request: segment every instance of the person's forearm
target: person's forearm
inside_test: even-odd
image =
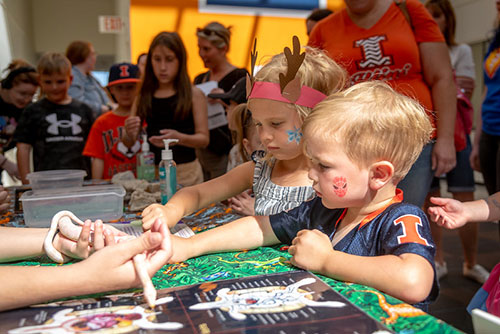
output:
[[[440,140],[453,141],[454,137],[456,114],[456,87],[453,81],[446,76],[445,77],[438,79],[431,88],[432,97],[434,108],[437,113],[437,139]]]
[[[48,229],[42,228],[18,228],[0,227],[0,262],[9,262],[34,257],[44,254],[43,246],[43,242],[47,233]]]
[[[18,143],[17,146],[17,154],[16,154],[18,166],[19,175],[21,180],[23,184],[28,184],[29,182],[26,177],[30,170],[29,163],[29,159],[31,147],[30,145],[22,143]]]
[[[279,243],[269,223],[269,218],[262,216],[255,217],[249,216],[237,220],[225,225],[197,234],[190,238],[191,244],[190,257],[195,257],[200,255],[221,252],[254,249],[261,246],[273,245]]]
[[[190,135],[182,133],[179,139],[179,143],[176,145],[182,145],[187,147],[196,148],[203,148],[207,147],[209,142],[209,138],[207,134],[199,133],[197,133]]]
[[[0,298],[0,311],[10,309],[16,308],[65,297],[82,295],[113,290],[115,288],[101,284],[97,278],[94,282],[89,281],[85,276],[85,272],[79,263],[71,265],[50,267],[44,266],[35,267],[23,266],[25,267],[16,266],[0,267],[0,283],[2,287],[2,298]]]
[[[320,273],[326,276],[343,281],[352,282],[369,286],[384,292],[411,304],[420,302],[428,296],[432,287],[433,277],[432,267],[423,257],[418,265],[414,262],[405,262],[401,256],[389,255],[369,257],[365,256],[359,256],[337,251],[333,251],[335,254]],[[418,256],[413,253],[408,255]],[[427,266],[422,268],[422,265]]]

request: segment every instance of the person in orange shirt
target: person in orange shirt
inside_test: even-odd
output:
[[[421,207],[429,190],[433,175],[438,176],[449,171],[455,166],[454,125],[456,114],[456,92],[447,47],[438,26],[422,4],[417,0],[408,0],[404,3],[406,10],[396,5],[396,0],[345,0],[346,8],[329,16],[318,23],[312,31],[308,45],[326,50],[335,61],[345,66],[351,76],[351,84],[372,80],[385,80],[399,92],[417,99],[426,110],[437,131],[431,137],[436,140],[427,145],[407,176],[398,186],[405,192],[405,201]]]

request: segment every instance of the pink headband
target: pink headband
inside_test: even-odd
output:
[[[300,96],[295,102],[291,101],[282,95],[281,88],[279,83],[266,82],[262,81],[258,81],[253,84],[251,92],[248,99],[257,98],[273,100],[287,103],[291,103],[302,106],[312,108],[327,97],[326,95],[312,88],[306,86],[302,86],[300,90]]]

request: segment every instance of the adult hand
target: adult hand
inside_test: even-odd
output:
[[[229,199],[229,205],[233,210],[242,215],[251,216],[255,215],[255,198],[251,196],[253,190],[249,189]]]
[[[129,138],[137,139],[138,136],[141,129],[141,120],[139,116],[130,116],[124,121],[125,131],[126,133]]]
[[[116,238],[132,237],[127,234],[115,228],[108,225],[103,225],[102,220],[97,220],[93,224],[90,220],[86,220],[83,226],[77,242],[66,237],[61,233],[57,233],[54,239],[53,244],[56,249],[63,254],[71,258],[82,259],[89,257],[92,253],[105,247],[116,243]]]
[[[181,133],[176,130],[170,129],[164,129],[160,130],[160,135],[150,137],[149,140],[154,146],[162,148],[164,147],[163,139],[179,139],[182,135]],[[173,142],[168,146],[172,147],[179,143]]]
[[[332,253],[334,252],[331,241],[327,235],[315,229],[316,230],[302,230],[298,232],[296,237],[292,240],[292,244],[288,250],[289,254],[293,256],[291,260],[292,264],[300,268],[316,272],[323,272],[327,261],[332,261]]]
[[[456,164],[456,153],[454,145],[453,140],[448,140],[438,138],[435,143],[433,148],[432,155],[432,168],[435,172],[435,176],[439,177],[440,176],[448,172],[454,168]]]
[[[208,97],[207,96],[207,100],[209,104],[213,104],[217,103],[221,104],[225,107],[227,107],[227,105],[220,99],[216,99]],[[224,90],[218,87],[213,89],[210,92],[210,94],[220,94],[225,93]]]
[[[476,171],[481,172],[481,169],[479,157],[479,148],[477,145],[473,145],[471,151],[469,158],[470,163],[472,168]]]
[[[462,91],[467,98],[471,99],[473,91],[475,87],[475,80],[469,77],[459,76],[457,77],[456,78],[456,82],[458,86]]]
[[[443,226],[449,229],[454,229],[462,226],[467,223],[467,218],[465,212],[463,203],[454,199],[446,198],[431,197],[430,202],[438,206],[435,207],[429,207],[428,212],[430,214],[430,218],[440,226]]]
[[[144,263],[149,275],[153,276],[162,266],[168,262],[172,254],[172,250],[171,237],[165,224],[157,221],[153,226],[151,231],[145,233],[139,237],[128,241],[120,242],[95,253],[87,259],[73,266],[86,277],[81,280],[88,285],[94,285],[96,291],[107,291],[134,287],[142,285],[133,263],[133,257],[138,254],[145,253],[145,259]]]

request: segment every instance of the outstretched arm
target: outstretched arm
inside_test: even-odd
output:
[[[170,227],[174,227],[181,218],[198,210],[206,207],[212,203],[219,202],[240,193],[245,190],[251,188],[253,178],[254,162],[248,162],[238,166],[222,176],[200,184],[183,188],[176,193],[168,202],[166,205],[154,204],[149,206],[143,211],[142,215],[143,229],[148,230],[158,217]]]
[[[145,233],[141,237],[105,248],[83,261],[73,265],[50,267],[0,267],[0,284],[5,288],[0,301],[0,310],[10,309],[59,298],[123,289],[140,286],[140,281],[136,272],[132,259],[135,255],[146,252],[146,266],[150,277],[167,262],[171,255],[171,247],[169,235],[165,225],[160,223],[155,225],[152,232]]]
[[[275,235],[272,229],[269,221],[269,217],[265,216],[248,216],[234,221],[228,224],[197,234],[189,238],[183,238],[172,236],[173,252],[170,263],[179,262],[191,258],[206,254],[228,251],[244,250],[253,249],[262,246],[277,244],[280,242]]]
[[[333,250],[329,236],[317,230],[301,230],[292,242],[289,252],[293,256],[291,263],[300,268],[313,271],[336,279],[370,286],[411,304],[420,302],[428,296],[432,288],[434,276],[432,265],[423,257],[415,254],[405,253],[400,255],[364,256],[355,255]]]

